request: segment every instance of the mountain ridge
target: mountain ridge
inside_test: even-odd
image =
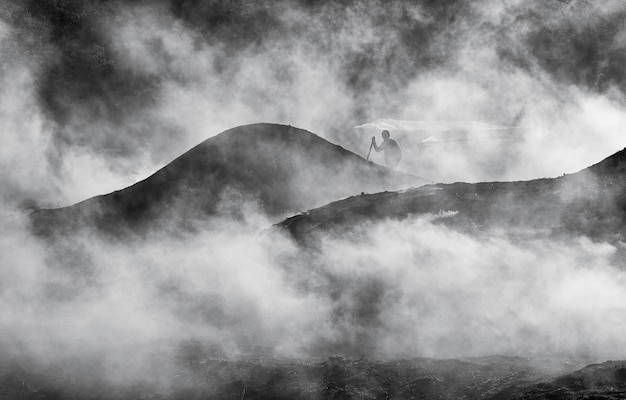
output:
[[[616,240],[623,237],[620,228],[626,224],[626,148],[577,173],[554,178],[545,178],[526,181],[435,184],[402,191],[371,194],[350,197],[284,220],[274,227],[288,231],[297,241],[304,242],[313,238],[317,232],[333,231],[340,234],[363,222],[370,222],[386,218],[400,220],[413,216],[448,212],[445,218],[439,218],[436,222],[462,229],[501,228],[509,229],[518,228],[548,231],[552,234],[582,234],[592,238]]]
[[[276,219],[364,191],[374,191],[420,185],[427,182],[410,175],[392,170],[365,160],[359,156],[308,131],[285,125],[262,123],[240,126],[227,130],[198,144],[147,178],[126,188],[85,200],[68,207],[38,210],[31,214],[32,225],[35,232],[46,237],[60,232],[67,234],[85,227],[92,227],[113,235],[142,232],[155,228],[192,228],[196,222],[209,217],[226,214],[238,218],[244,218],[242,207],[246,204],[258,204],[262,212]]]

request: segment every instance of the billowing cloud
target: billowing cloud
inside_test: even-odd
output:
[[[114,189],[117,184],[128,184],[158,168],[203,139],[234,126],[254,122],[282,122],[307,129],[364,155],[372,132],[356,132],[353,127],[378,118],[415,120],[474,121],[517,125],[518,129],[496,136],[470,134],[461,142],[443,138],[438,143],[422,144],[420,135],[394,132],[404,150],[403,170],[437,181],[519,179],[557,175],[578,170],[625,146],[619,131],[623,121],[623,78],[621,72],[623,6],[618,1],[597,5],[586,1],[508,2],[325,2],[313,4],[293,1],[256,3],[213,1],[64,2],[12,2],[4,6],[3,30],[20,56],[11,61],[18,71],[30,71],[29,83],[5,70],[7,77],[37,113],[49,163],[57,170],[74,157],[85,161],[84,169],[108,182],[102,189],[80,190],[74,181],[89,181],[89,176],[73,176],[73,165],[59,181],[60,196],[39,201],[57,204]],[[7,118],[19,118],[20,112],[14,109]],[[7,130],[16,138],[20,129]]]
[[[142,240],[119,243],[88,234],[45,244],[30,236],[17,209],[65,205],[127,186],[155,171],[200,141],[233,126],[254,122],[278,122],[305,128],[364,156],[372,133],[352,128],[378,118],[444,121],[481,121],[515,128],[498,134],[467,131],[446,133],[435,142],[423,143],[419,133],[391,132],[403,148],[402,170],[437,181],[527,179],[572,173],[626,147],[623,58],[626,36],[623,27],[624,5],[619,1],[448,1],[237,2],[227,1],[29,1],[8,1],[0,7],[0,124],[3,142],[0,148],[0,254],[1,346],[46,361],[58,355],[102,357],[107,374],[121,380],[116,362],[129,362],[125,348],[174,350],[181,340],[203,340],[236,357],[251,341],[285,357],[367,352],[382,357],[481,355],[496,352],[533,355],[549,352],[613,358],[625,355],[619,335],[624,329],[625,279],[615,260],[620,244],[594,243],[583,237],[549,241],[503,234],[472,236],[434,224],[430,218],[365,225],[357,240],[328,236],[319,253],[304,253],[285,238],[267,240],[257,233],[273,223],[252,204],[244,223],[219,220],[175,238],[154,233]]]
[[[0,320],[3,335],[0,343],[9,355],[56,363],[80,375],[67,360],[83,360],[90,367],[88,376],[99,376],[107,382],[127,383],[139,379],[157,382],[173,372],[175,356],[182,346],[194,344],[202,357],[256,357],[266,355],[291,358],[312,358],[341,354],[352,357],[400,358],[421,357],[447,358],[504,354],[538,358],[580,358],[590,361],[623,357],[626,351],[619,336],[626,326],[623,306],[626,296],[624,273],[615,261],[616,246],[574,237],[553,241],[519,232],[476,235],[461,233],[434,222],[446,214],[421,217],[400,222],[366,223],[349,236],[324,238],[316,251],[301,250],[275,232],[260,236],[255,233],[268,223],[262,218],[251,218],[246,225],[224,221],[213,223],[212,229],[174,238],[158,235],[143,240],[112,243],[84,235],[46,248],[19,229],[19,224],[5,221],[4,226],[13,228],[14,235],[2,238],[0,298],[6,306]],[[159,367],[150,366],[151,357],[159,357]]]

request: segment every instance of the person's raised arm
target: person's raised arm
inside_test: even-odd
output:
[[[383,144],[380,145],[382,146],[377,146],[375,136],[373,136],[372,139],[372,145],[376,152],[379,152],[383,150]]]

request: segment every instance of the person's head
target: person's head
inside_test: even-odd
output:
[[[388,130],[383,130],[382,133],[383,140],[388,140],[390,138],[390,134]]]

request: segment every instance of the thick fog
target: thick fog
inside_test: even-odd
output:
[[[3,177],[12,201],[60,206],[131,184],[153,172],[197,143],[228,128],[252,122],[280,122],[309,130],[364,156],[373,133],[352,128],[380,118],[437,121],[478,121],[516,128],[497,133],[468,131],[459,143],[457,132],[433,134],[441,143],[421,144],[432,132],[391,132],[403,148],[402,170],[436,181],[473,181],[529,179],[575,172],[626,146],[621,130],[624,123],[624,77],[621,67],[625,36],[621,23],[625,9],[620,1],[603,2],[601,6],[587,1],[526,1],[378,2],[259,2],[191,1],[80,2],[67,0],[51,2],[4,2],[1,12],[3,134]]]
[[[174,354],[183,342],[198,341],[214,356],[235,358],[264,351],[275,356],[314,358],[337,354],[386,358],[479,356],[497,354],[532,356],[584,357],[596,361],[626,357],[625,331],[626,278],[615,257],[621,244],[598,243],[582,237],[554,240],[538,235],[504,232],[473,235],[432,223],[443,214],[360,226],[358,236],[323,238],[318,251],[302,251],[288,238],[265,230],[274,223],[253,202],[243,209],[244,218],[234,221],[219,217],[173,237],[155,231],[141,239],[105,240],[92,230],[48,242],[31,235],[26,217],[33,208],[66,206],[140,181],[198,143],[231,127],[256,122],[276,122],[303,128],[364,156],[374,133],[353,128],[380,118],[427,121],[476,121],[512,127],[501,132],[391,132],[404,150],[400,170],[438,182],[532,179],[576,172],[626,147],[625,78],[620,66],[626,46],[625,7],[621,1],[539,1],[363,2],[133,1],[90,2],[70,1],[9,1],[0,6],[0,118],[2,133],[0,185],[0,344],[6,353],[45,364],[67,359],[99,360],[91,371],[118,380],[142,374],[154,354]],[[424,144],[420,140],[435,135],[439,143]]]
[[[245,224],[213,220],[209,229],[175,238],[154,236],[147,240],[112,243],[87,234],[46,246],[21,230],[19,221],[2,223],[13,233],[2,237],[2,347],[5,355],[63,367],[75,374],[88,364],[87,377],[95,374],[114,381],[171,378],[172,358],[193,343],[200,357],[235,359],[266,356],[290,358],[320,359],[336,354],[357,358],[405,359],[415,357],[450,358],[502,354],[544,359],[598,361],[623,358],[626,352],[623,340],[626,278],[615,259],[617,247],[580,237],[558,240],[516,232],[480,234],[461,233],[433,222],[446,214],[425,216],[401,222],[368,223],[358,227],[357,234],[336,238],[327,236],[316,251],[304,251],[276,232],[262,231],[270,222],[254,216]]]

